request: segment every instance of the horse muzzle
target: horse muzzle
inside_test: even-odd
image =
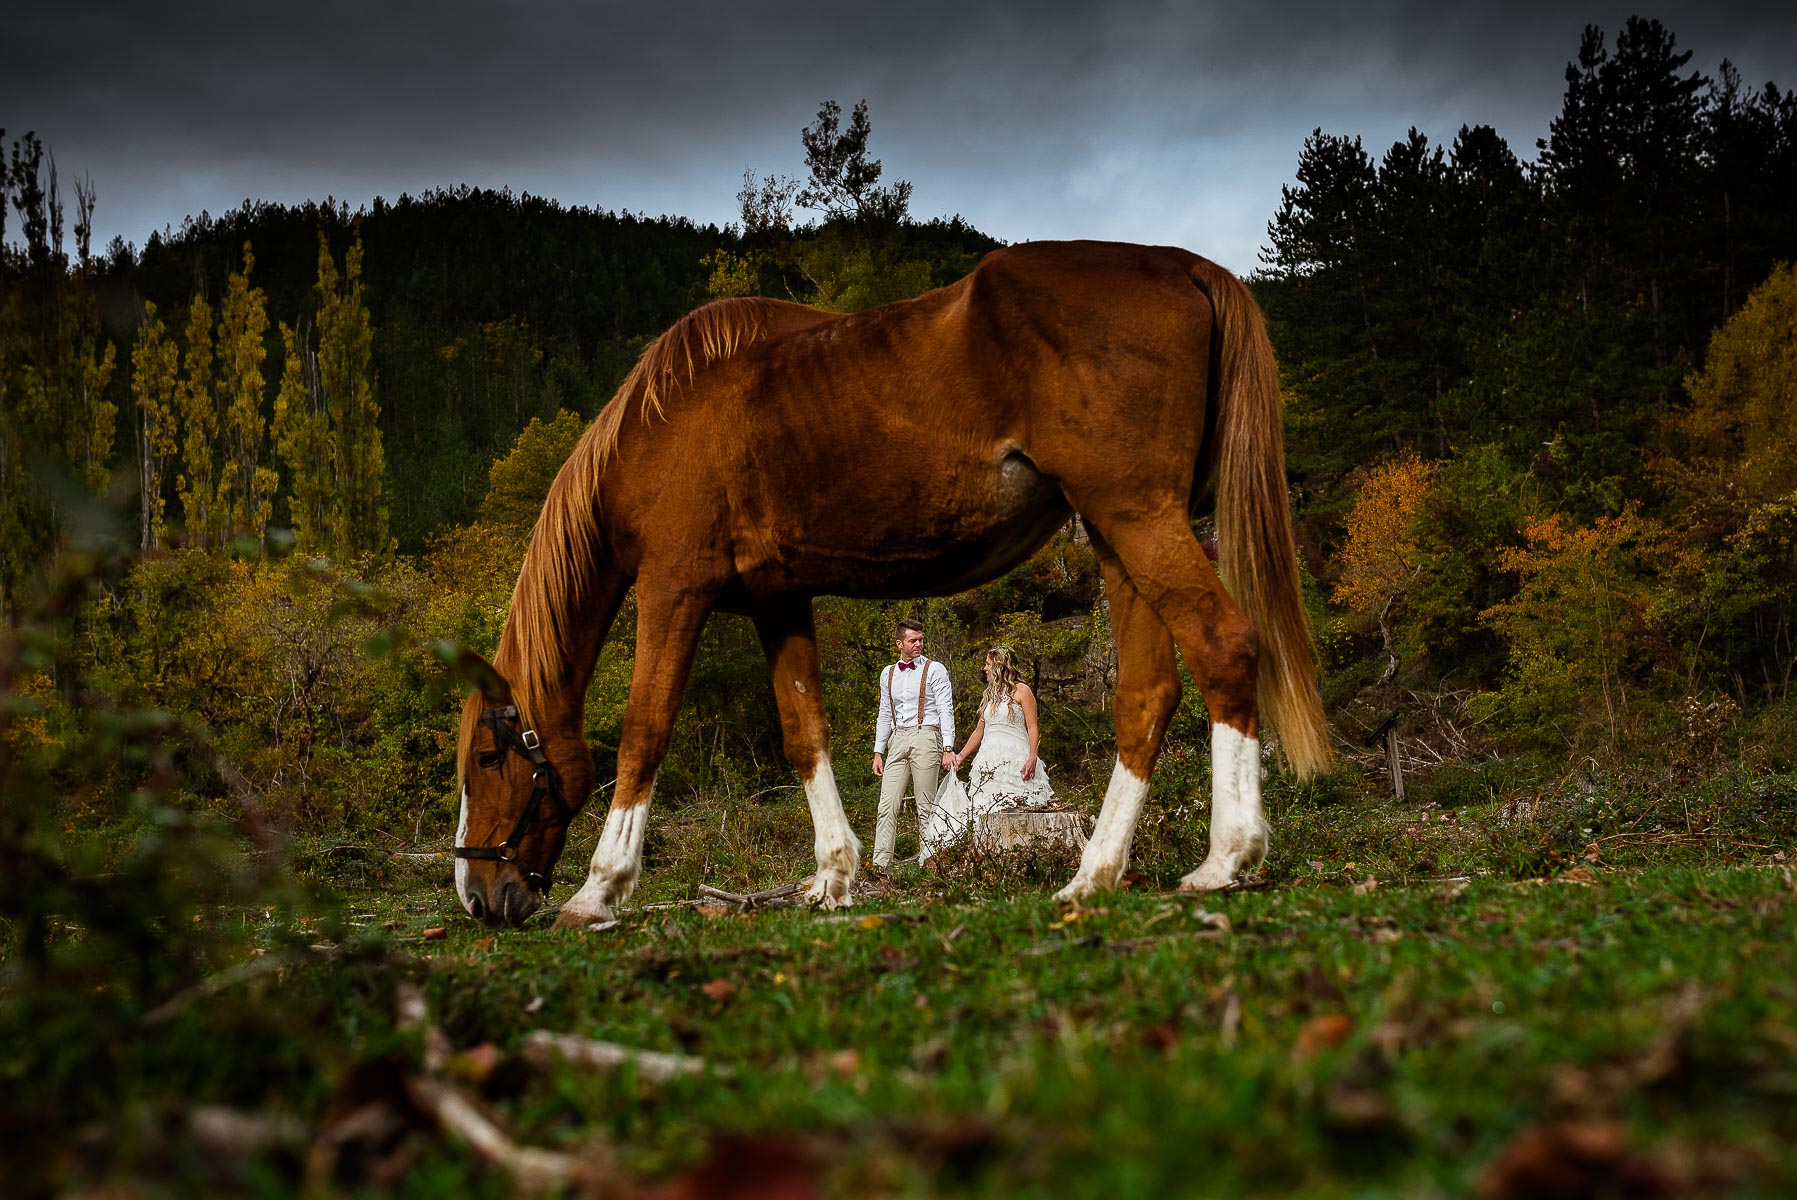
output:
[[[540,907],[541,897],[516,872],[505,871],[500,873],[490,889],[483,891],[471,890],[464,898],[464,906],[472,918],[491,929],[519,926]]]

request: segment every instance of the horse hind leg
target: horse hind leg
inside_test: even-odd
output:
[[[801,778],[813,821],[817,870],[805,895],[809,903],[828,909],[852,905],[851,885],[859,862],[860,845],[845,814],[828,755],[828,723],[824,712],[812,606],[808,600],[759,615],[754,622],[768,658],[781,723],[786,756]]]
[[[1094,533],[1091,540],[1100,557],[1118,651],[1118,682],[1113,708],[1117,735],[1118,755],[1097,822],[1073,880],[1056,895],[1061,899],[1077,899],[1116,886],[1125,869],[1154,764],[1181,694],[1171,633],[1138,592],[1101,536]]]
[[[636,656],[618,755],[618,775],[611,803],[584,885],[562,906],[556,928],[576,928],[613,918],[616,907],[629,897],[640,875],[642,850],[656,774],[670,747],[672,731],[697,642],[710,610],[709,600],[686,591],[671,596],[639,582]]]
[[[1147,520],[1123,522],[1121,528],[1107,529],[1102,521],[1092,522],[1115,548],[1132,583],[1170,629],[1204,697],[1212,722],[1212,806],[1210,851],[1203,865],[1180,880],[1180,890],[1203,891],[1222,889],[1264,861],[1270,838],[1260,794],[1260,749],[1258,735],[1258,637],[1226,591],[1190,529],[1182,508],[1171,508]]]

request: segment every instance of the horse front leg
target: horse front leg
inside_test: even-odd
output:
[[[1100,535],[1094,532],[1091,541],[1099,554],[1118,650],[1118,683],[1113,706],[1117,736],[1118,756],[1093,833],[1086,844],[1076,876],[1056,897],[1074,900],[1116,886],[1126,867],[1133,838],[1147,793],[1151,772],[1180,695],[1172,635],[1132,583]]]
[[[781,723],[786,757],[800,776],[813,820],[817,871],[805,896],[809,902],[830,910],[852,904],[851,885],[859,863],[860,845],[846,817],[828,755],[828,723],[824,712],[812,606],[808,598],[762,612],[754,621],[768,660]]]
[[[619,748],[617,783],[585,884],[562,906],[555,928],[577,928],[612,919],[616,907],[630,896],[640,873],[642,849],[656,774],[670,747],[672,731],[699,637],[711,608],[709,595],[689,590],[659,589],[639,579],[636,656]]]

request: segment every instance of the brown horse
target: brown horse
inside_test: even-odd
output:
[[[1181,886],[1219,889],[1263,860],[1269,835],[1260,800],[1259,714],[1265,709],[1290,766],[1309,775],[1329,759],[1289,516],[1275,365],[1257,306],[1243,285],[1218,265],[1179,249],[1079,242],[1025,244],[990,253],[967,278],[917,298],[846,316],[767,299],[719,300],[690,313],[651,346],[558,475],[531,539],[494,664],[463,712],[458,751],[462,801],[456,888],[470,914],[489,923],[518,923],[537,907],[593,776],[582,732],[583,699],[603,640],[630,586],[637,589],[637,650],[610,808],[586,883],[563,905],[558,926],[607,919],[636,883],[649,802],[704,621],[716,609],[752,617],[771,665],[787,756],[802,780],[814,822],[817,869],[807,898],[828,908],[847,904],[860,853],[831,773],[812,612],[817,594],[887,599],[953,593],[993,579],[1025,559],[1076,509],[1100,559],[1118,646],[1117,759],[1095,830],[1065,897],[1114,886],[1123,871],[1154,763],[1179,696],[1175,645],[1202,691],[1212,719],[1214,790],[1210,856]],[[1223,585],[1191,530],[1191,511],[1214,482]]]

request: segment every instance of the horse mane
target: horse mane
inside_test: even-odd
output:
[[[588,428],[555,479],[533,529],[493,665],[509,684],[525,725],[533,728],[568,671],[574,644],[573,633],[604,563],[604,537],[600,522],[599,494],[602,475],[618,444],[627,412],[634,407],[644,423],[664,416],[665,405],[683,385],[692,385],[703,367],[729,357],[758,338],[775,310],[805,307],[760,297],[727,299],[711,302],[684,316],[647,347],[614,396]],[[458,789],[483,704],[478,690],[465,707],[457,741]]]
[[[591,432],[597,434],[595,471],[602,469],[616,448],[626,414],[633,401],[642,423],[665,416],[665,404],[683,383],[691,385],[702,367],[734,355],[740,348],[755,341],[778,310],[807,308],[766,297],[723,299],[706,304],[683,317],[647,347],[613,399],[598,415]]]

